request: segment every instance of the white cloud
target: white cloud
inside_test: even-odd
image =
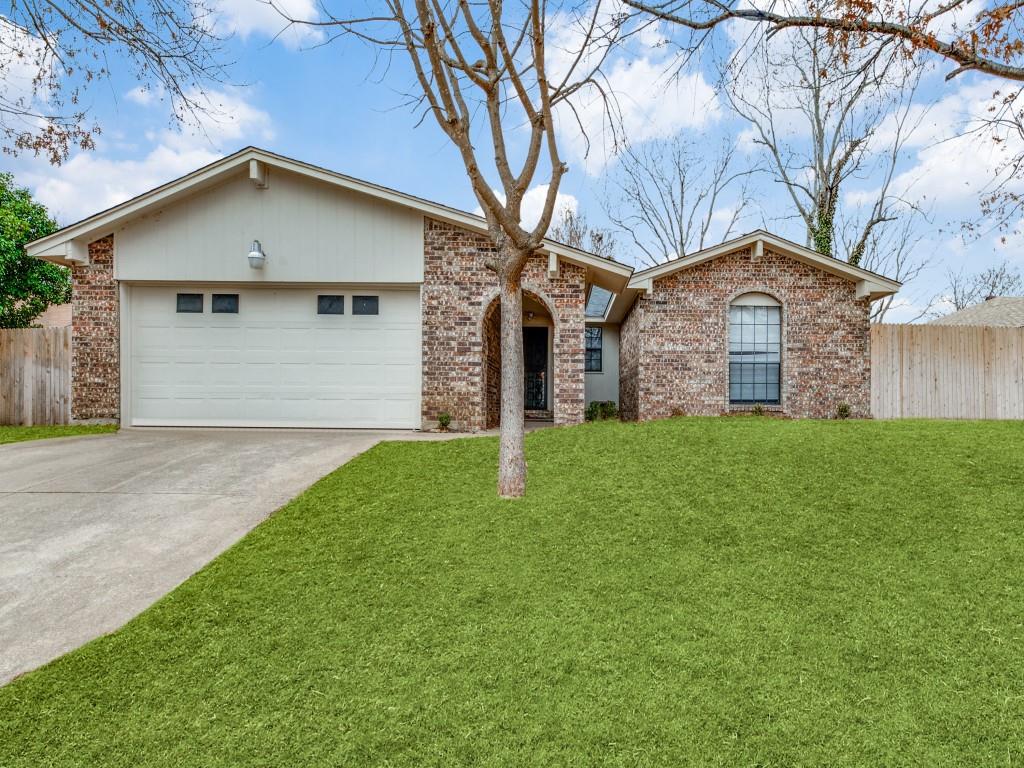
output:
[[[128,91],[124,95],[127,100],[142,106],[148,106],[156,102],[163,100],[165,93],[163,88],[159,86],[152,87],[141,85]]]
[[[573,101],[574,112],[567,108],[560,109],[557,118],[559,138],[568,158],[581,164],[589,175],[599,175],[613,157],[617,138],[634,145],[653,139],[668,138],[688,129],[695,130],[702,129],[721,118],[721,109],[716,93],[701,73],[690,73],[672,77],[663,62],[646,56],[621,58],[606,69],[605,88],[614,101],[613,115],[618,124],[614,129],[610,125],[606,102],[596,89],[588,89]]]
[[[8,107],[4,122],[11,128],[18,129],[23,126],[28,131],[41,132],[48,122],[39,116],[48,112],[46,105],[51,97],[51,87],[56,74],[55,61],[41,38],[0,16],[0,98]]]
[[[571,81],[578,81],[601,62],[600,90],[593,86],[584,88],[573,97],[571,105],[562,105],[556,112],[558,138],[566,159],[582,166],[589,175],[600,175],[622,142],[637,144],[656,138],[666,138],[686,129],[701,129],[720,118],[721,111],[715,91],[700,73],[676,72],[672,53],[663,45],[665,37],[659,25],[647,24],[624,42],[620,42],[608,60],[600,62],[608,44],[602,33],[587,33],[595,6],[591,3],[576,18],[564,12],[554,15],[548,25],[551,32],[546,44],[546,62],[551,82],[559,82],[574,65]],[[614,0],[599,4],[597,28],[608,34],[614,30],[625,7]]]
[[[532,228],[541,217],[550,184],[541,184],[530,188],[523,197],[521,213],[521,224],[526,228]],[[563,211],[568,210],[574,213],[578,210],[578,199],[572,194],[557,192],[552,223],[557,224]],[[494,190],[497,197],[504,203],[506,198],[504,194],[498,190]],[[483,216],[483,209],[479,206],[474,210],[477,215]]]
[[[170,141],[179,145],[192,146],[198,141],[219,146],[228,146],[232,148],[244,139],[250,141],[268,141],[274,138],[274,132],[269,114],[250,104],[247,92],[235,88],[220,91],[190,92],[187,96],[199,106],[199,112],[194,115],[185,114],[183,131],[170,133]]]
[[[961,209],[954,218],[968,218],[976,213],[979,197],[993,189],[1009,159],[1024,152],[1024,140],[1014,131],[1001,126],[989,127],[980,122],[990,116],[989,107],[994,103],[992,82],[982,82],[966,83],[946,94],[933,104],[913,104],[907,125],[917,125],[904,146],[915,151],[907,167],[894,178],[891,193],[905,199],[923,199],[927,207],[953,206]],[[870,204],[877,198],[878,187],[850,191],[843,197],[846,203],[856,205]],[[895,118],[889,118],[881,124],[873,139],[879,147],[896,139]],[[1008,189],[1024,193],[1024,183],[1010,179]]]
[[[37,97],[44,101],[48,94],[44,87],[52,62],[49,58],[44,41],[0,15],[0,91],[6,101],[31,104]],[[40,84],[43,88],[37,91],[35,83],[41,72],[44,76]]]
[[[209,115],[186,124],[181,130],[165,130],[144,135],[154,145],[141,159],[122,159],[107,149],[101,138],[95,151],[78,153],[62,166],[52,167],[42,159],[36,159],[21,176],[33,190],[36,198],[48,207],[61,224],[67,224],[124,201],[209,163],[247,143],[267,141],[273,137],[273,129],[269,115],[251,104],[238,92],[214,92],[203,98],[212,111]]]
[[[219,0],[215,0],[216,21],[214,27],[219,33],[236,34],[244,40],[253,35],[277,38],[290,48],[297,48],[324,40],[324,32],[318,28],[300,24],[289,25],[288,18],[304,21],[315,21],[320,18],[315,0]]]

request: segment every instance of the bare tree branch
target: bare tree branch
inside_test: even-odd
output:
[[[921,121],[921,113],[911,109],[921,71],[905,66],[897,51],[885,40],[852,54],[834,48],[819,29],[792,31],[786,39],[753,40],[754,51],[734,56],[727,70],[727,97],[734,110],[750,124],[756,144],[763,148],[772,174],[782,184],[805,226],[807,246],[836,257],[836,223],[842,207],[842,193],[852,178],[881,178],[867,217],[858,225],[850,215],[846,223],[858,227],[857,236],[843,238],[850,245],[843,256],[854,265],[860,262],[873,230],[915,206],[893,194],[893,184],[908,138]]]
[[[123,62],[125,70],[146,87],[157,89],[170,101],[174,115],[181,120],[211,110],[204,91],[210,82],[224,82],[229,64],[225,59],[221,39],[215,34],[211,8],[200,0],[12,0],[0,24],[0,131],[3,152],[11,155],[26,151],[46,156],[54,165],[65,161],[71,148],[92,149],[101,126],[90,122],[82,100],[91,86],[114,75],[109,61]]]
[[[647,265],[654,265],[706,247],[713,233],[719,240],[728,239],[751,203],[749,180],[758,169],[739,164],[734,145],[726,143],[715,153],[708,153],[707,148],[677,138],[673,140],[649,142],[638,147],[627,147],[620,155],[616,169],[611,172],[603,204],[611,222],[630,237]]]
[[[741,3],[735,0],[623,0],[624,4],[640,12],[692,31],[706,31],[732,20],[767,26],[769,36],[785,29],[817,29],[828,33],[830,42],[844,49],[861,46],[870,38],[887,38],[904,44],[909,51],[929,51],[958,65],[947,76],[947,81],[966,71],[978,71],[1009,80],[1024,81],[1024,66],[1018,64],[1024,48],[1020,37],[1022,0],[1010,0],[982,8],[964,27],[943,23],[967,5],[965,0],[955,0],[935,6],[931,3],[903,4],[890,0],[841,0],[809,5],[809,13],[797,13],[784,6],[782,11],[770,0]]]

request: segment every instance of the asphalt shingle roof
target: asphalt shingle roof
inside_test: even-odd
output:
[[[1024,327],[1024,297],[994,297],[980,303],[934,320],[929,324],[948,325],[1021,327]]]

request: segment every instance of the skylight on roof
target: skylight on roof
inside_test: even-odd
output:
[[[585,309],[585,316],[589,318],[603,318],[614,295],[612,292],[595,285],[591,289]]]

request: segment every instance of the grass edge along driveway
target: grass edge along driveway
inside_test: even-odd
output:
[[[735,418],[670,420],[645,424],[606,423],[539,431],[528,436],[528,497],[511,503],[494,498],[496,439],[382,444],[325,478],[128,626],[0,689],[0,766],[608,765],[612,766],[741,765],[1019,765],[1024,757],[1024,514],[1024,431],[1019,423],[825,422]]]
[[[0,445],[33,440],[112,433],[117,431],[117,425],[97,424],[77,424],[75,425],[28,426],[0,426]]]

